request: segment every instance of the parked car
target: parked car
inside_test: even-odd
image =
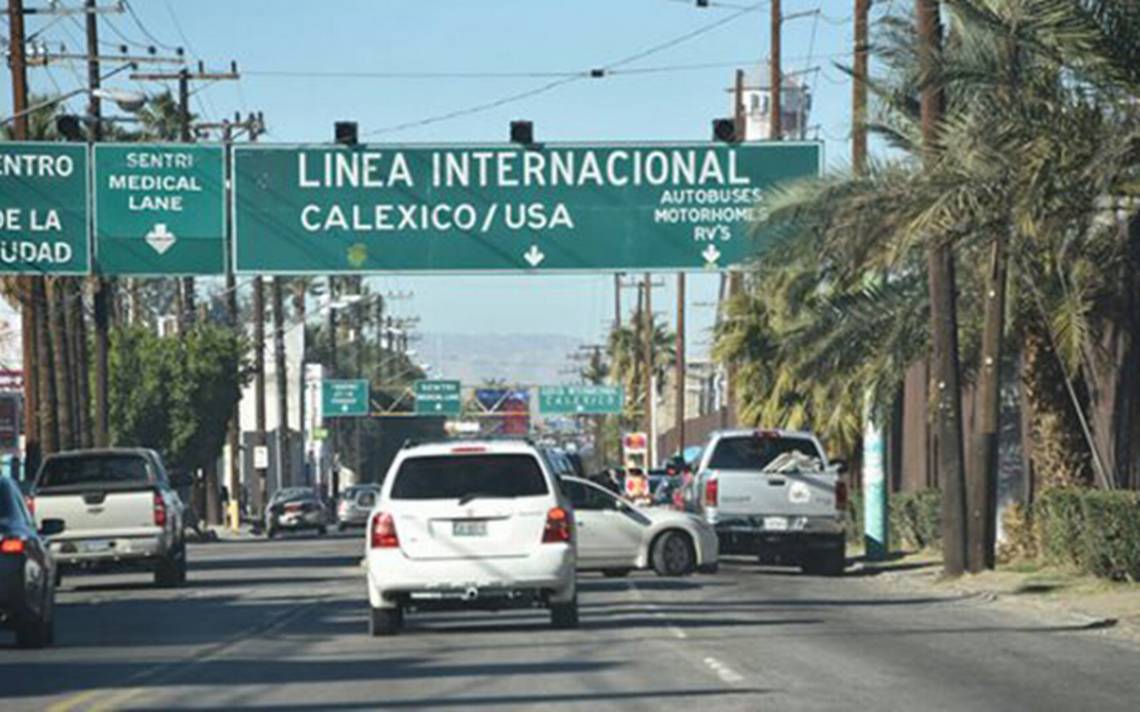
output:
[[[561,483],[574,508],[574,517],[578,530],[578,570],[599,570],[608,576],[624,576],[634,569],[652,569],[662,576],[684,576],[698,571],[710,573],[717,571],[718,541],[714,528],[698,517],[671,509],[639,506],[590,481],[578,478],[563,478]]]
[[[379,496],[381,487],[375,484],[349,486],[340,496],[337,508],[337,531],[343,531],[351,526],[363,526],[367,524],[369,515]]]
[[[50,455],[41,464],[29,501],[38,520],[59,519],[65,523],[65,531],[51,540],[51,550],[61,572],[78,569],[100,570],[145,569],[152,571],[157,585],[176,586],[186,582],[187,570],[183,504],[174,488],[188,485],[185,476],[170,476],[156,451],[145,449],[117,448],[63,452]]]
[[[58,519],[45,519],[38,531],[34,519],[26,507],[23,495],[14,481],[7,477],[0,477],[0,626],[14,630],[19,647],[37,648],[53,644],[54,636],[55,564],[44,537],[59,535],[64,529],[65,523]]]
[[[575,533],[570,505],[541,451],[527,441],[489,440],[410,445],[401,451],[390,466],[377,507],[372,514],[367,535],[367,586],[371,612],[369,629],[372,635],[392,635],[402,626],[405,611],[437,608],[501,608],[527,606],[548,607],[555,628],[573,628],[578,624],[575,566]]]
[[[268,538],[273,538],[282,531],[293,531],[314,530],[321,535],[326,534],[328,524],[325,507],[313,489],[305,487],[291,487],[278,490],[267,503],[265,529]]]
[[[712,433],[685,500],[690,508],[715,527],[719,537],[721,554],[755,555],[763,562],[797,565],[807,572],[834,576],[842,573],[845,565],[845,517],[847,490],[838,467],[831,467],[818,440],[811,433],[776,430],[733,430]]]

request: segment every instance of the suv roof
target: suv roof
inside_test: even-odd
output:
[[[538,454],[538,449],[529,440],[519,439],[499,440],[482,438],[473,440],[453,440],[428,443],[407,445],[400,454],[406,457],[422,456],[457,455],[484,453],[515,453]]]

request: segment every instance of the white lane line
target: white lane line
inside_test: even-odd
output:
[[[637,599],[642,603],[653,616],[666,622],[667,628],[672,635],[679,639],[687,639],[687,633],[669,620],[667,615],[657,604],[646,601],[642,591],[632,580],[626,583],[629,588],[634,594]]]
[[[723,663],[712,657],[705,657],[704,662],[712,671],[716,673],[721,680],[727,683],[734,684],[738,684],[744,681],[744,677]]]

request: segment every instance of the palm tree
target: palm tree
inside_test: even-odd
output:
[[[634,419],[637,412],[644,412],[646,407],[644,390],[645,318],[641,312],[636,312],[626,325],[611,329],[607,346],[607,354],[610,360],[610,371],[613,382],[622,385],[626,393],[625,404],[627,418]],[[654,318],[652,323],[653,371],[658,395],[665,389],[665,376],[674,365],[675,355],[675,337],[665,324]]]

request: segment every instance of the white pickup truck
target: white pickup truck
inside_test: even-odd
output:
[[[59,571],[80,568],[102,570],[125,568],[153,570],[157,585],[174,586],[185,583],[187,566],[183,522],[183,505],[172,484],[182,486],[182,482],[172,483],[159,455],[152,450],[120,448],[63,452],[48,456],[41,466],[29,499],[37,520],[57,519],[65,521],[65,532],[51,539],[51,549]]]
[[[717,531],[721,555],[756,555],[762,562],[798,565],[806,572],[828,575],[841,575],[845,565],[845,517],[847,491],[838,466],[830,466],[818,440],[811,433],[776,430],[730,430],[711,433],[684,496],[686,508],[703,516]]]

